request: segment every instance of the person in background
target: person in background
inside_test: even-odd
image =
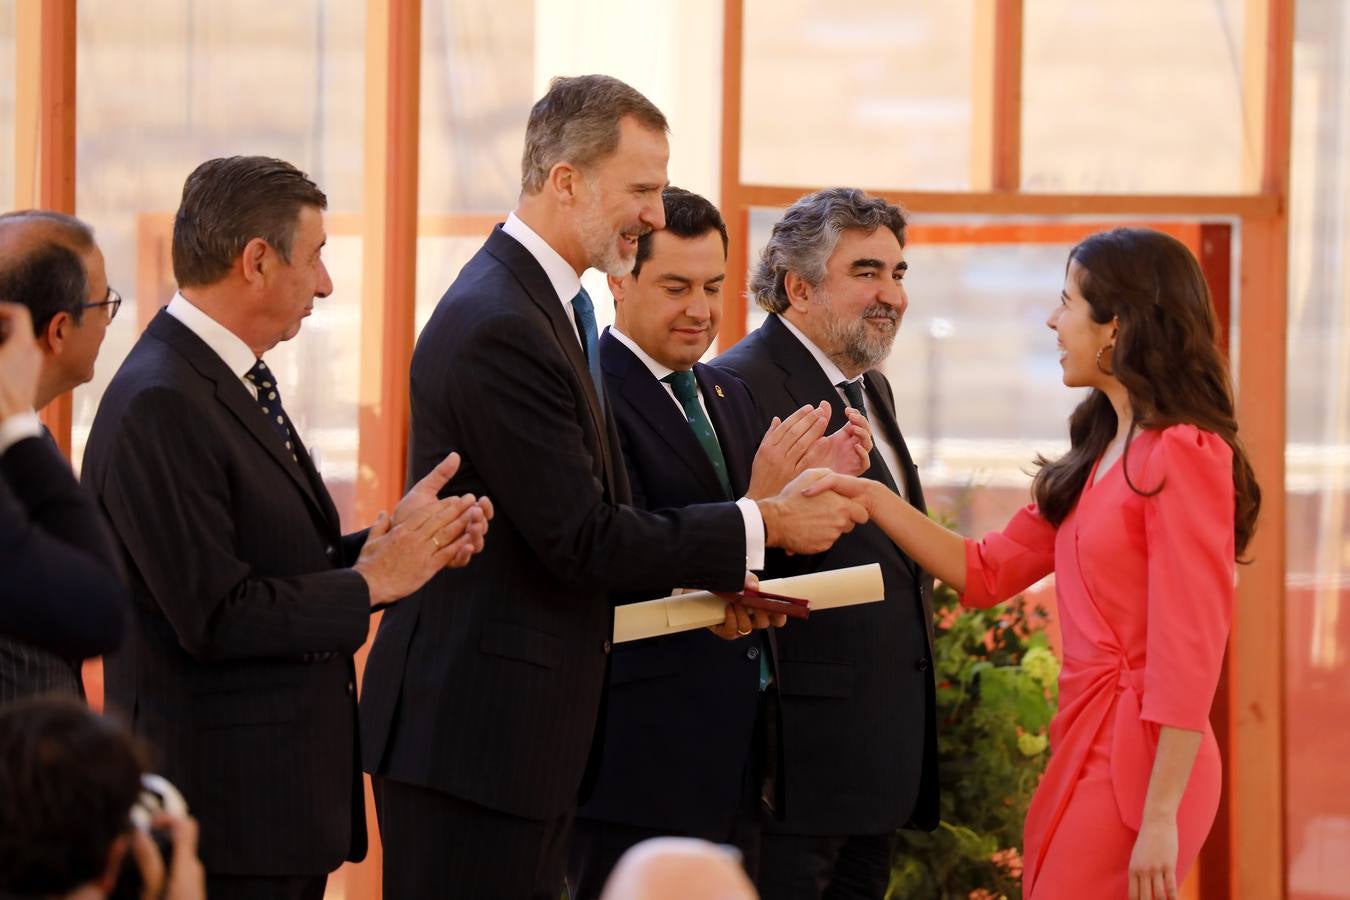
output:
[[[41,510],[42,521],[121,576],[119,555],[104,522],[98,516],[70,515],[74,507],[53,497],[53,490],[63,494],[72,479],[67,465],[59,476],[45,469],[57,446],[31,411],[44,409],[57,397],[92,379],[97,356],[108,327],[120,307],[121,298],[107,283],[104,259],[88,225],[74,217],[49,210],[27,210],[0,214],[0,298],[27,307],[42,357],[35,394],[28,399],[30,413],[10,425],[12,441],[4,444],[0,470],[13,491],[30,509]],[[49,691],[83,697],[81,658],[60,656],[18,640],[0,638],[0,703]],[[20,435],[44,440],[17,441]]]

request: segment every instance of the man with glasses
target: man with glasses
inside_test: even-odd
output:
[[[103,256],[88,225],[72,216],[45,210],[27,210],[0,214],[0,299],[27,307],[42,356],[32,413],[6,420],[0,442],[0,474],[30,507],[42,506],[40,494],[50,486],[25,475],[34,470],[34,454],[49,454],[51,449],[26,438],[41,437],[51,441],[35,414],[62,394],[92,379],[96,359],[108,326],[122,300],[108,285]],[[0,639],[0,704],[31,695],[53,692],[82,696],[79,659],[66,659],[19,642]],[[114,543],[98,521],[80,535],[79,544],[116,572],[121,571]]]

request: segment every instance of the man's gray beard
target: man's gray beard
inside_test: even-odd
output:
[[[626,259],[619,253],[616,234],[610,230],[603,217],[603,212],[598,203],[593,203],[578,212],[578,229],[588,265],[616,278],[623,278],[632,272],[636,261],[636,251]]]
[[[899,313],[883,304],[873,304],[865,309],[862,317],[848,322],[830,308],[824,323],[826,344],[834,349],[830,353],[831,358],[842,367],[861,373],[877,367],[889,354],[900,323]],[[872,331],[864,320],[871,315],[889,315],[896,325],[888,334]],[[822,296],[819,302],[828,306],[828,297]]]

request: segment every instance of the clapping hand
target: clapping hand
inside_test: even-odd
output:
[[[453,542],[459,544],[447,563],[448,569],[466,566],[471,558],[483,549],[489,522],[493,516],[493,505],[488,497],[476,498],[470,493],[447,499],[453,500],[459,513],[450,529],[437,535],[438,549]],[[410,489],[395,508],[392,523],[394,527],[404,524],[416,513],[438,501],[438,494],[458,471],[461,464],[459,453],[452,452]]]
[[[750,484],[746,494],[749,499],[756,500],[772,497],[805,468],[804,460],[808,452],[819,440],[828,426],[830,408],[828,402],[822,402],[818,407],[803,406],[785,419],[774,417],[755,455],[752,465]]]
[[[869,455],[873,446],[870,424],[865,416],[856,408],[847,408],[845,412],[848,419],[847,423],[830,436],[817,439],[802,458],[802,469],[822,467],[844,475],[861,476],[870,466]]]

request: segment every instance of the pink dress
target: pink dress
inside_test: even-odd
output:
[[[1230,447],[1219,437],[1191,426],[1174,426],[1161,431],[1143,431],[1132,441],[1128,458],[1130,479],[1141,490],[1163,489],[1153,497],[1139,496],[1126,483],[1122,458],[1082,493],[1073,512],[1055,529],[1032,506],[1022,509],[1001,532],[991,533],[980,542],[968,541],[965,606],[987,607],[1012,596],[1054,571],[1063,639],[1058,711],[1048,730],[1052,756],[1028,812],[1024,837],[1024,896],[1029,900],[1127,897],[1128,862],[1140,824],[1161,725],[1205,733],[1179,809],[1178,882],[1194,862],[1212,824],[1221,792],[1220,756],[1208,719],[1228,635],[1234,596],[1234,499]]]

